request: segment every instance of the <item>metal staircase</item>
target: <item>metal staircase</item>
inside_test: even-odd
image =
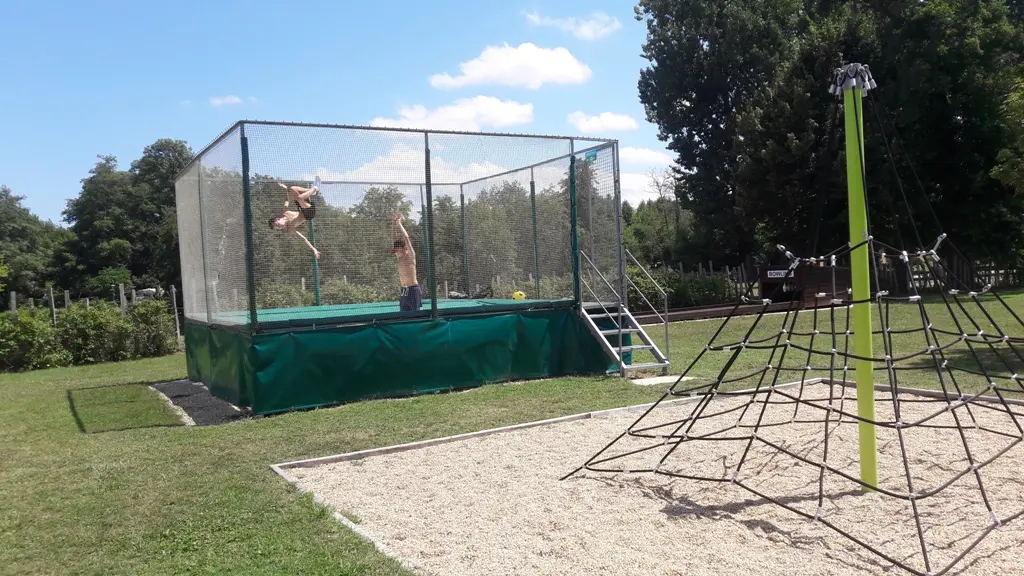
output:
[[[667,355],[663,353],[623,303],[623,299],[582,249],[580,254],[588,266],[588,271],[600,278],[609,293],[607,298],[602,298],[581,273],[580,279],[581,283],[589,293],[594,301],[582,302],[579,313],[591,332],[601,345],[607,357],[617,364],[621,376],[626,377],[630,372],[646,370],[660,370],[662,374],[667,374],[670,363]],[[632,363],[632,352],[647,351],[655,358],[653,362]],[[666,345],[668,341],[667,318],[658,314],[666,324]],[[640,343],[635,343],[634,339],[639,339]]]

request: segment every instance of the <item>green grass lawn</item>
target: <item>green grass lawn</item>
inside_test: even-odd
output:
[[[656,398],[658,391],[613,378],[567,379],[485,387],[461,393],[359,403],[333,409],[294,413],[213,427],[165,427],[174,421],[171,410],[143,384],[184,377],[184,358],[180,355],[151,360],[0,376],[0,538],[0,573],[5,574],[405,574],[398,566],[342,526],[270,470],[269,464],[443,436],[585,411],[645,402]],[[579,463],[566,461],[566,472]]]
[[[247,420],[217,427],[178,427],[172,411],[145,384],[184,377],[183,355],[156,359],[86,367],[0,375],[0,541],[0,574],[180,574],[184,573],[293,574],[405,574],[398,567],[273,473],[268,464],[432,438],[597,409],[647,402],[657,398],[665,387],[640,387],[616,378],[575,378],[486,387],[460,393],[358,403],[342,407]],[[673,372],[678,373],[694,358],[721,324],[720,320],[673,324],[671,330]],[[937,387],[930,356],[907,361],[908,366],[922,368],[899,373],[903,384]],[[705,381],[715,377],[730,352],[713,352],[690,373]],[[766,363],[769,352],[748,350],[735,363],[733,374],[751,373]],[[904,305],[891,311],[892,327],[920,327],[917,309]],[[753,318],[732,320],[716,343],[738,342]],[[955,327],[943,304],[930,299],[927,309],[936,327]],[[778,334],[784,316],[766,316],[750,341]],[[924,346],[919,333],[894,336],[897,349],[909,353]],[[1006,311],[995,312],[995,321],[1019,337],[1023,330]],[[813,330],[814,314],[802,312],[795,331]],[[982,351],[997,373],[1006,373],[995,353]],[[1024,311],[1024,294],[1008,297],[1013,308]],[[831,348],[831,341],[817,336],[814,349]],[[951,362],[970,363],[969,355],[951,353]],[[792,351],[795,366],[806,364],[806,354]],[[565,462],[567,472],[591,455],[580,453],[580,462]],[[817,357],[812,365],[827,365],[828,357]],[[736,383],[734,387],[755,385],[757,379]],[[809,346],[810,336],[791,339]],[[877,355],[883,348],[880,335],[875,342]],[[830,322],[819,313],[819,327]],[[650,330],[659,339],[660,328]]]

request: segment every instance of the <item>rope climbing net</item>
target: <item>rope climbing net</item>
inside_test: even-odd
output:
[[[915,243],[888,245],[870,236],[820,256],[798,257],[779,245],[786,277],[766,298],[754,298],[751,286],[677,381],[624,431],[562,480],[586,471],[622,475],[643,473],[736,486],[836,532],[885,561],[914,574],[933,575],[947,573],[996,529],[1024,514],[1017,463],[1006,458],[1024,439],[1024,321],[986,279],[948,267],[946,255],[960,253],[945,233],[925,244],[914,227]],[[872,284],[866,297],[854,298],[849,272],[859,255],[870,261]],[[871,307],[870,346],[858,345],[857,307]],[[738,310],[753,303],[758,313],[739,317]],[[785,311],[769,313],[771,304],[789,301]],[[896,278],[895,288],[883,286],[884,278]],[[865,461],[878,470],[865,474]]]

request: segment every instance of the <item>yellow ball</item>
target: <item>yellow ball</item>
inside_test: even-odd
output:
[[[512,294],[513,299],[520,300],[524,300],[526,297],[525,293],[521,291],[517,291]]]

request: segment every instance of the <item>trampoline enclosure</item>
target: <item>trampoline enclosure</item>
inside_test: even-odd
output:
[[[584,300],[618,301],[624,293],[616,142],[609,140],[243,121],[233,125],[195,158],[177,178],[176,191],[189,375],[222,396],[259,413],[386,395],[463,387],[502,380],[607,371],[610,366],[571,307]],[[390,217],[397,211],[412,242],[423,303],[421,310],[400,311],[398,265],[391,249],[397,234]],[[314,216],[298,230],[322,253],[317,260],[300,235],[270,228],[269,221],[295,202],[281,185],[308,188],[319,182]]]

